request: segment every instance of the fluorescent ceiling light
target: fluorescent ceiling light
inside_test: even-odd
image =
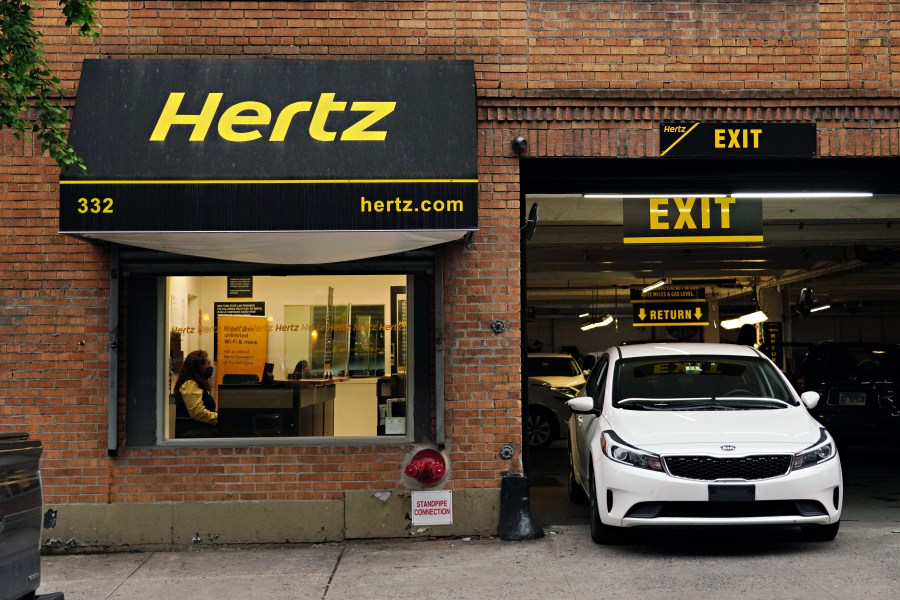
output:
[[[642,289],[642,293],[647,293],[663,286],[667,283],[665,279],[660,279],[648,285]]]
[[[817,312],[829,309],[831,308],[831,304],[824,304],[826,305],[822,305],[811,308],[809,312]]]
[[[582,313],[577,316],[580,318],[582,318],[590,316],[590,313],[588,312],[586,313]]]
[[[584,322],[581,326],[581,331],[587,331],[595,328],[602,327],[606,326],[612,323],[614,319],[612,315],[607,314],[601,317],[594,318]]]
[[[736,329],[746,324],[750,324],[752,325],[764,322],[768,319],[767,315],[762,311],[758,311],[733,319],[725,320],[720,323],[721,327],[725,329]]]
[[[583,194],[583,198],[588,199],[639,199],[662,198],[671,198],[675,197],[680,198],[694,198],[699,197],[712,198],[727,197],[729,194],[719,193],[685,193],[679,192],[675,193],[661,192],[662,193],[642,194]]]
[[[737,198],[785,199],[800,198],[863,198],[872,197],[873,193],[861,192],[740,192],[736,193],[732,193],[730,197]]]
[[[729,197],[738,199],[745,198],[776,199],[821,198],[870,198],[874,194],[869,192],[850,192],[827,191],[823,192],[737,192],[729,194],[725,193],[686,192],[667,192],[632,194],[614,194],[586,193],[582,195],[584,199],[606,199],[611,200],[634,199],[669,198],[725,198]]]

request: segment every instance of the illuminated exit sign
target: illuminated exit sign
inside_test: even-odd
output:
[[[682,244],[705,243],[755,243],[763,241],[762,199],[756,198],[736,198],[728,196],[661,196],[657,197],[623,199],[624,244]]]

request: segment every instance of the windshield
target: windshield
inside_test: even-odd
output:
[[[616,363],[613,392],[613,406],[638,410],[739,410],[771,408],[783,408],[797,403],[775,368],[768,362],[757,358],[696,356],[692,357],[647,357],[621,360]]]
[[[538,357],[530,356],[527,360],[528,377],[575,377],[583,374],[582,370],[572,357]]]

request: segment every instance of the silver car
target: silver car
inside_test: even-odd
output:
[[[567,422],[572,412],[565,403],[570,399],[578,395],[586,380],[583,371],[571,355],[550,353],[530,353],[527,362],[528,386],[527,397],[528,403],[527,436],[529,445],[534,448],[542,448],[548,446],[558,439],[566,439],[568,435]]]

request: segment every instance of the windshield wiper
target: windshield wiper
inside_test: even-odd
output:
[[[717,397],[712,399],[717,403],[727,403],[732,406],[738,407],[759,408],[782,408],[792,406],[790,403],[776,398],[760,397],[754,397],[733,396],[729,397]]]
[[[708,397],[700,398],[658,398],[630,397],[618,400],[618,405],[623,408],[634,409],[659,410],[691,410],[708,406],[713,399]]]
[[[619,400],[618,405],[624,408],[638,408],[652,410],[674,410],[678,411],[709,410],[741,410],[767,408],[771,409],[791,406],[788,402],[773,398],[747,397],[717,397],[681,398],[649,398],[633,397]]]

